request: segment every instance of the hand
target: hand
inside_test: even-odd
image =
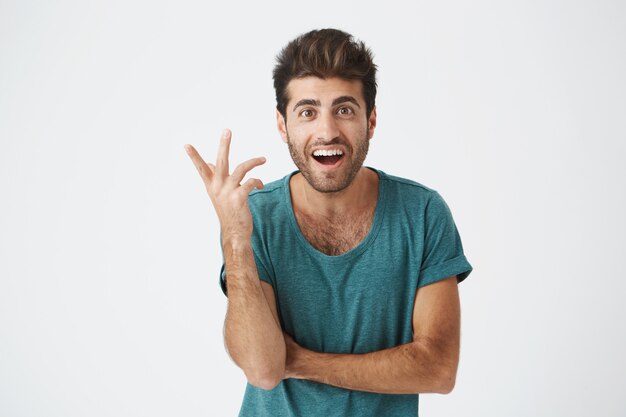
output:
[[[254,188],[263,189],[263,184],[259,179],[253,178],[248,179],[244,184],[240,184],[246,174],[253,168],[262,164],[267,160],[263,157],[259,157],[248,160],[238,165],[229,176],[229,149],[231,138],[231,131],[226,129],[222,134],[215,165],[205,162],[192,145],[185,145],[185,149],[199,172],[220,221],[223,243],[239,239],[249,242],[251,238],[253,225],[252,218],[248,204],[248,195]]]

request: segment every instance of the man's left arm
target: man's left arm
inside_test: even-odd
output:
[[[413,342],[386,349],[364,354],[340,354],[315,352],[301,347],[289,336],[285,335],[287,349],[286,378],[306,379],[348,389],[388,394],[449,393],[454,387],[459,358],[460,338],[460,304],[456,275],[422,287],[417,290],[413,310]]]

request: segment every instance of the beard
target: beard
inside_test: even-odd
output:
[[[318,192],[327,193],[339,192],[348,187],[352,182],[361,168],[366,158],[369,147],[369,128],[366,128],[365,136],[358,140],[354,148],[347,142],[340,138],[336,138],[327,142],[318,142],[312,143],[307,149],[300,149],[292,142],[287,131],[288,146],[291,157],[295,165],[309,184]],[[329,145],[341,145],[347,150],[344,154],[341,167],[335,172],[326,172],[316,171],[313,166],[317,163],[312,155],[311,149],[318,146],[327,146]]]

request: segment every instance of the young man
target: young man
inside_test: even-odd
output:
[[[239,416],[416,416],[418,412],[418,393],[448,393],[453,389],[459,356],[460,312],[457,283],[466,278],[473,269],[463,254],[462,243],[447,205],[437,192],[417,183],[363,165],[376,125],[376,70],[369,49],[342,31],[327,29],[306,33],[291,42],[280,52],[274,74],[277,103],[277,127],[298,170],[265,186],[257,178],[241,182],[248,171],[266,161],[260,157],[243,162],[230,173],[228,161],[231,132],[224,131],[215,164],[205,163],[191,145],[185,147],[201,175],[220,221],[224,262],[220,283],[229,300],[224,330],[226,346],[233,360],[245,373],[249,382]]]

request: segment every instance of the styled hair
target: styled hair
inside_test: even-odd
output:
[[[333,77],[337,77],[349,80],[361,80],[366,107],[366,114],[368,119],[374,107],[377,88],[376,77],[376,66],[373,62],[373,55],[371,51],[363,42],[354,40],[351,34],[335,29],[322,29],[311,31],[301,35],[287,44],[276,57],[276,64],[273,71],[274,86],[276,94],[277,109],[286,119],[286,107],[289,100],[287,92],[287,85],[292,79],[313,76],[324,79]]]

